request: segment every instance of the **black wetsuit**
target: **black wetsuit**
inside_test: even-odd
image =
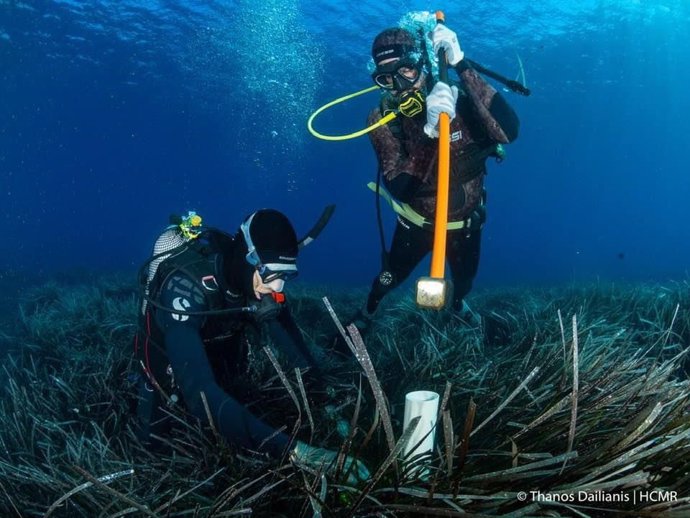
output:
[[[179,400],[191,414],[205,422],[208,418],[201,397],[204,392],[215,425],[221,435],[234,444],[257,450],[265,439],[272,436],[263,446],[263,451],[279,457],[290,439],[253,415],[241,402],[229,393],[247,368],[248,333],[256,324],[250,314],[240,313],[200,316],[173,313],[149,304],[141,326],[142,332],[138,341],[139,356],[145,368],[138,410],[141,425],[140,434],[146,441],[152,433],[160,436],[166,433],[173,422],[162,409],[166,402],[165,394]],[[166,260],[159,266],[156,278],[160,280],[160,288],[150,293],[161,307],[192,312],[242,307],[257,302],[254,296],[245,297],[240,289],[235,292],[220,280],[223,260],[228,260],[228,251],[219,252],[207,250],[196,259],[193,251]],[[316,366],[287,306],[283,306],[276,318],[267,322],[269,336],[296,367]],[[246,270],[241,252],[236,263],[239,277],[251,274],[251,269]]]
[[[478,269],[482,227],[485,217],[484,177],[486,173],[485,161],[498,143],[509,143],[517,137],[519,122],[514,112],[499,93],[471,69],[460,66],[458,70],[461,81],[455,117],[451,123],[450,163],[449,222],[468,222],[465,228],[448,231],[446,254],[454,283],[453,307],[459,308],[465,295],[470,291]],[[433,222],[435,217],[438,161],[438,139],[428,137],[423,130],[426,120],[426,111],[412,117],[399,116],[394,123],[380,127],[369,134],[377,156],[385,187],[399,201],[407,204],[428,222],[421,227],[399,216],[388,258],[388,270],[392,275],[392,283],[381,283],[381,275],[374,280],[367,302],[367,313],[373,313],[385,295],[405,280],[433,246]],[[378,122],[387,108],[385,98],[382,107],[372,111],[368,120],[368,126]]]

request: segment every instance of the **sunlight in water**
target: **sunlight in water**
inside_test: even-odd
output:
[[[322,52],[318,45],[314,44],[303,24],[299,4],[284,0],[268,0],[261,4],[260,23],[257,23],[257,13],[255,4],[246,2],[236,10],[231,39],[240,57],[238,78],[242,83],[233,88],[241,87],[252,100],[241,114],[241,124],[252,128],[252,141],[242,143],[250,148],[256,148],[256,133],[261,141],[262,155],[255,154],[254,159],[259,175],[269,177],[275,175],[275,171],[266,168],[266,162],[282,158],[294,162],[299,159],[305,142],[304,125],[316,100],[316,91],[322,78],[323,58]],[[294,168],[289,168],[292,172],[286,172],[288,185],[296,183]]]

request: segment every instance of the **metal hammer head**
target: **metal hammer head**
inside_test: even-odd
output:
[[[416,287],[416,303],[419,307],[438,310],[442,309],[445,305],[449,290],[447,281],[443,278],[425,277],[421,277],[417,280]]]

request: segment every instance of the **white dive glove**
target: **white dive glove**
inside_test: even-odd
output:
[[[436,55],[441,47],[445,50],[447,60],[450,65],[454,67],[464,58],[464,53],[461,49],[456,33],[443,24],[438,23],[430,33],[430,35],[433,45],[433,50]]]
[[[438,125],[440,113],[446,112],[449,116],[450,120],[454,119],[456,113],[455,109],[458,96],[458,88],[439,81],[434,86],[432,90],[426,98],[426,104],[427,122],[424,127],[424,132],[431,138],[438,138]]]

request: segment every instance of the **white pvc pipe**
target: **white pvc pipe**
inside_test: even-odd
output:
[[[432,391],[415,391],[406,394],[404,415],[403,432],[407,429],[409,422],[417,416],[421,416],[416,428],[405,447],[404,454],[408,459],[417,455],[434,451],[435,427],[437,419],[439,400],[439,394]]]

